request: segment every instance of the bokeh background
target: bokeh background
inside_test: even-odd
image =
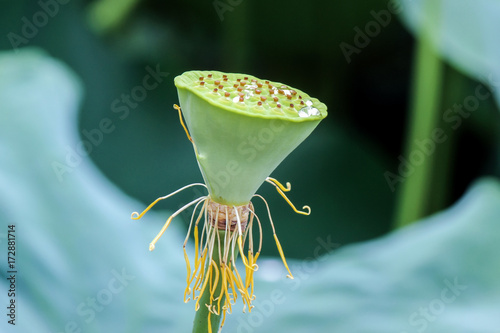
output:
[[[300,88],[328,105],[329,115],[312,134],[271,175],[293,185],[289,196],[297,206],[309,204],[314,212],[308,217],[294,214],[271,186],[259,190],[269,201],[283,249],[299,273],[295,282],[284,281],[284,271],[278,261],[270,227],[264,224],[263,262],[257,276],[258,310],[247,316],[237,311],[227,319],[227,332],[315,331],[326,332],[498,332],[499,271],[500,187],[500,115],[498,109],[500,82],[500,44],[498,40],[500,1],[378,1],[308,2],[229,0],[212,1],[98,0],[1,1],[0,6],[0,246],[7,257],[7,225],[17,225],[17,324],[15,328],[2,318],[2,329],[23,332],[190,332],[194,304],[182,304],[184,273],[181,245],[190,215],[179,216],[152,254],[146,248],[171,212],[200,194],[190,190],[161,204],[140,223],[129,220],[131,211],[140,211],[146,204],[189,183],[202,181],[192,149],[171,106],[179,100],[172,79],[185,71],[195,69],[247,73]],[[434,146],[430,154],[414,142],[429,139],[433,129],[442,129],[448,139]],[[425,161],[411,164],[409,176],[401,176],[401,164],[419,150]],[[138,98],[145,77],[157,71],[158,85]],[[74,154],[79,144],[90,142],[90,154]],[[2,307],[8,303],[6,278],[2,278]],[[2,277],[8,277],[7,261],[1,261]],[[388,181],[388,173],[402,177],[396,182]],[[469,107],[460,114],[457,104]]]

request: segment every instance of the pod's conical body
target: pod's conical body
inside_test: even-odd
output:
[[[180,103],[186,123],[194,143],[198,162],[212,200],[225,205],[243,205],[248,203],[259,187],[284,158],[304,140],[327,114],[325,105],[317,100],[298,90],[273,82],[262,80],[243,74],[226,74],[214,71],[189,71],[175,78]]]

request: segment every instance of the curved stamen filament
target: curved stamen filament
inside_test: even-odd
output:
[[[202,286],[200,291],[199,296],[195,305],[195,309],[197,312],[200,306],[199,303],[201,299],[201,294],[202,296],[207,286],[208,282],[211,278],[212,274],[212,264],[210,263],[207,268],[208,271],[207,272]]]
[[[288,182],[286,183],[287,187],[285,188],[279,181],[274,178],[270,177],[268,177],[267,176],[266,181],[274,185],[279,187],[282,191],[287,192],[291,190],[291,186],[290,182]]]
[[[188,188],[195,186],[202,186],[206,188],[207,188],[205,184],[199,183],[194,183],[185,186],[165,196],[161,197],[158,198],[149,205],[142,213],[134,212],[131,215],[131,219],[136,220],[140,219],[143,215],[151,209],[158,201],[166,199]]]
[[[258,270],[257,260],[261,252],[263,239],[261,222],[255,211],[254,206],[250,201],[241,213],[236,206],[219,205],[215,206],[211,204],[210,196],[206,195],[193,200],[176,211],[168,218],[161,230],[150,244],[150,251],[154,249],[156,243],[166,230],[174,218],[189,207],[194,206],[186,236],[184,240],[183,249],[186,266],[186,288],[184,292],[184,303],[194,299],[196,312],[200,309],[200,303],[202,299],[207,299],[205,306],[208,310],[208,322],[213,321],[212,315],[223,315],[221,329],[224,324],[226,314],[231,313],[239,293],[243,302],[243,312],[251,312],[253,307],[252,303],[256,298],[254,294],[254,272]],[[268,203],[262,196],[255,194],[265,202],[277,249],[288,273],[287,277],[294,279],[286,261],[282,247],[278,239]],[[287,182],[286,187],[273,178],[265,179],[274,186],[296,212],[307,215],[311,212],[309,208],[307,212],[299,212],[283,193],[291,190],[291,185]],[[136,211],[132,215],[132,219],[139,219],[159,201],[167,198],[189,187],[199,185],[206,186],[200,183],[196,183],[184,187],[166,196],[158,198],[139,215]],[[190,262],[186,247],[192,231],[194,235],[194,263]],[[253,251],[257,241],[253,236],[254,221],[258,223],[259,233],[258,251]],[[244,275],[240,275],[236,265],[236,259],[239,253],[245,268]],[[230,225],[236,215],[236,225]],[[223,230],[221,225],[225,214],[225,221]],[[203,225],[201,231],[199,224],[203,218]],[[234,208],[234,214],[230,211]],[[224,235],[219,234],[224,231]]]
[[[236,216],[237,220],[238,234],[237,242],[238,240],[238,246],[242,260],[244,264],[248,269],[252,269],[252,267],[248,265],[248,261],[246,257],[245,256],[243,249],[242,234],[242,230],[240,217],[237,209],[236,206],[233,206]]]
[[[171,215],[167,220],[165,224],[161,230],[153,240],[150,244],[149,249],[152,252],[155,248],[155,244],[167,229],[173,219],[183,211],[192,205],[198,202],[207,198],[206,196],[203,196],[192,201],[181,208]]]
[[[291,279],[295,279],[294,278],[287,264],[282,248],[280,243],[278,239],[276,234],[273,234],[278,250],[282,260],[289,274],[289,275],[286,276]]]
[[[189,295],[190,291],[189,287],[190,283],[191,269],[188,256],[186,250],[185,246],[183,249],[184,253],[184,258],[186,262],[187,274],[186,280],[187,286],[187,287],[184,294],[184,302],[186,303],[190,300],[189,297],[186,301],[186,296]]]
[[[211,262],[214,268],[213,267],[215,274],[215,278],[213,282],[211,278],[210,285],[211,283],[210,294],[210,302],[214,301],[214,296],[213,298],[219,279],[219,270],[217,265],[213,259]]]
[[[262,226],[259,218],[258,215],[256,215],[253,209],[254,209],[253,205],[252,203],[250,211],[256,219],[258,223],[260,236],[259,241],[259,247],[257,253],[260,253],[262,248],[262,244],[263,240],[262,235]]]
[[[200,201],[196,204],[192,214],[191,217],[190,222],[186,236],[185,240],[183,244],[183,247],[185,247],[188,241],[192,226],[193,225],[194,217],[199,205],[203,202],[203,204],[202,209],[201,209],[195,224],[195,227],[197,227],[198,223],[201,218],[201,214],[203,213],[204,208],[206,205],[208,200],[204,200]]]
[[[285,200],[291,207],[296,213],[304,215],[310,215],[311,211],[311,208],[307,205],[302,207],[302,209],[306,211],[301,211],[297,210],[293,203],[292,203],[284,193],[284,191],[290,191],[291,187],[290,183],[287,183],[287,188],[286,188],[274,178],[268,177],[265,181],[275,186],[278,192]]]
[[[293,279],[293,276],[287,264],[281,245],[278,239],[276,234],[274,225],[273,223],[271,214],[270,209],[267,202],[261,195],[256,194],[253,196],[256,196],[262,199],[266,206],[268,213],[269,218],[273,232],[273,234],[277,247],[278,250],[283,263],[289,274],[290,275],[287,275],[288,278]]]
[[[186,126],[185,125],[183,120],[181,108],[176,104],[173,105],[174,109],[178,110],[180,122],[189,140],[194,144],[194,143],[188,131]]]

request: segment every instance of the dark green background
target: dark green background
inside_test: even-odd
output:
[[[299,207],[308,203],[314,212],[308,217],[294,214],[270,186],[263,186],[260,192],[270,201],[279,237],[288,257],[305,258],[319,235],[331,234],[339,245],[375,238],[390,230],[397,191],[393,194],[383,176],[384,171],[396,172],[403,147],[411,85],[414,40],[393,14],[390,23],[348,62],[339,47],[342,42],[353,44],[357,27],[364,29],[366,23],[374,19],[371,11],[387,10],[388,1],[318,1],[302,2],[246,0],[225,13],[221,22],[212,1],[140,1],[118,24],[107,30],[91,30],[90,25],[95,23],[89,13],[95,2],[73,0],[59,8],[59,12],[27,45],[41,47],[68,64],[84,82],[85,94],[79,121],[79,131],[96,129],[103,118],[110,118],[116,127],[89,155],[104,174],[128,194],[147,203],[184,185],[202,180],[191,146],[184,134],[172,105],[178,101],[172,78],[188,69],[207,69],[247,73],[300,88],[328,105],[329,115],[305,142],[284,161],[272,175],[279,180],[292,182],[291,200]],[[472,180],[483,174],[499,174],[498,150],[494,124],[499,122],[493,102],[489,100],[453,135],[451,168],[446,174],[450,186],[435,210],[446,207],[460,196]],[[111,109],[112,102],[142,82],[147,66],[158,66],[170,75],[122,120]],[[40,8],[36,1],[4,1],[0,15],[1,29],[0,50],[12,49],[7,32],[21,33],[23,23],[21,17],[31,18]],[[477,83],[446,67],[443,110],[472,93]],[[194,198],[195,192],[188,192],[157,206],[162,209],[174,209]],[[277,255],[274,246],[264,245],[264,254]],[[265,223],[265,239],[271,240],[270,227]],[[188,213],[182,217],[187,224]]]

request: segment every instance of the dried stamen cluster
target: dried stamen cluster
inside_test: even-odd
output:
[[[208,207],[208,220],[212,225],[220,230],[224,230],[228,229],[233,232],[237,227],[239,217],[242,231],[245,231],[248,220],[250,203],[242,206],[238,206],[234,209],[225,205],[210,200]],[[229,225],[226,224],[229,222]]]
[[[255,298],[253,274],[258,268],[257,262],[262,246],[262,229],[260,219],[255,213],[252,202],[239,206],[230,206],[216,203],[208,195],[197,198],[179,209],[170,216],[162,229],[150,244],[150,250],[155,249],[155,244],[171,223],[172,219],[188,208],[195,205],[183,247],[187,273],[184,299],[185,303],[192,299],[196,301],[195,308],[197,312],[200,307],[200,303],[205,294],[204,303],[211,315],[223,315],[221,326],[223,326],[226,314],[231,312],[239,294],[246,309],[250,312],[253,307],[252,302]],[[297,210],[284,193],[291,190],[289,182],[286,187],[273,178],[268,177],[266,181],[275,186],[277,190],[290,205],[295,212],[306,215],[310,214],[309,206],[304,206],[305,212]],[[262,196],[255,193],[254,197],[260,198],[265,203],[277,248],[285,267],[289,273],[288,277],[294,279],[289,269],[280,243],[276,235],[269,207],[266,201]],[[194,183],[157,199],[140,214],[136,212],[132,213],[132,219],[139,219],[159,201],[168,198],[185,189],[194,186],[206,186],[200,183]],[[194,238],[194,266],[192,270],[186,248],[192,229]],[[254,241],[253,230],[255,220],[259,230],[259,239],[256,253],[254,249]],[[241,276],[236,265],[236,259],[239,254],[244,266],[245,274]],[[211,318],[209,314],[208,319],[209,332],[211,332]]]
[[[196,204],[191,221],[190,228],[194,225],[194,238],[195,254],[194,267],[193,271],[184,246],[184,252],[187,268],[187,285],[184,296],[184,301],[187,302],[192,299],[196,301],[195,308],[196,312],[200,307],[200,301],[205,293],[209,294],[208,300],[205,305],[211,314],[218,315],[223,314],[221,328],[224,324],[226,313],[231,313],[239,294],[243,301],[244,308],[253,309],[252,301],[256,298],[253,292],[254,288],[253,272],[258,269],[256,262],[262,246],[262,230],[259,219],[255,214],[251,205],[235,207],[231,207],[215,203],[208,197]],[[254,240],[252,231],[254,216],[258,223],[260,234],[260,239],[257,253],[254,252]],[[219,217],[217,224],[210,217],[210,223],[204,223],[200,238],[198,226],[203,216]],[[245,269],[245,275],[240,275],[235,263],[238,251],[242,259]],[[229,224],[224,223],[224,229],[220,228],[223,219],[227,221],[232,221],[230,217],[234,215],[236,223],[232,231]],[[248,228],[243,227],[240,213],[245,214],[248,222]],[[194,219],[198,206],[203,203],[195,223]],[[248,249],[246,257],[243,251],[244,246]],[[208,328],[212,325],[208,316]]]

